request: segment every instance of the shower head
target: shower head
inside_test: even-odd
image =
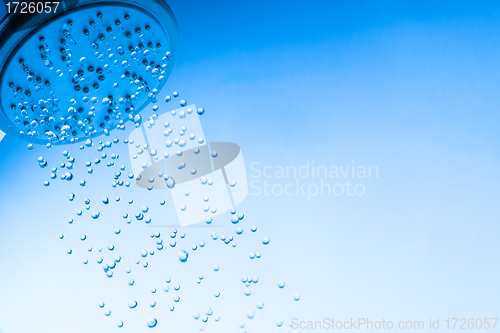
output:
[[[176,20],[171,10],[164,0],[62,0],[57,9],[54,2],[49,2],[48,12],[44,11],[32,13],[11,13],[4,18],[0,26],[0,130],[19,139],[38,144],[68,144],[96,137],[115,128],[124,129],[124,123],[135,116],[150,103],[155,103],[159,92],[169,77],[176,59],[178,47],[178,33]]]

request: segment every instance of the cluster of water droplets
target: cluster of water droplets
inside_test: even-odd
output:
[[[152,206],[135,207],[134,198],[122,200],[122,197],[127,197],[131,184],[137,177],[129,171],[125,161],[123,165],[114,165],[120,160],[119,147],[129,144],[128,140],[116,137],[111,140],[102,141],[89,138],[77,149],[82,150],[91,150],[96,157],[92,160],[81,160],[72,156],[70,149],[62,151],[61,160],[52,165],[42,156],[36,158],[40,168],[50,169],[50,179],[57,179],[73,188],[95,185],[91,178],[109,168],[112,172],[111,187],[120,190],[121,196],[113,197],[105,193],[96,193],[95,198],[80,197],[73,191],[67,195],[68,202],[77,202],[82,208],[77,210],[68,220],[69,225],[75,224],[75,219],[87,216],[92,220],[102,219],[99,206],[104,207],[123,202],[130,208],[118,219],[126,223],[117,225],[113,231],[116,238],[120,236],[128,224],[137,223],[151,224],[152,220],[150,213],[165,206],[164,200]],[[176,256],[182,265],[190,265],[190,260],[206,247],[205,241],[201,240],[187,244],[188,240],[184,232],[173,227],[170,231],[154,232],[150,235],[152,247],[137,252],[135,258],[124,258],[119,254],[120,248],[114,245],[112,241],[97,248],[88,247],[84,250],[78,250],[78,243],[83,244],[89,242],[89,234],[80,232],[77,239],[69,239],[63,235],[59,235],[59,239],[71,244],[71,248],[66,249],[67,255],[75,255],[75,251],[82,251],[90,254],[97,254],[96,260],[83,259],[83,265],[99,265],[106,276],[111,279],[115,278],[118,267],[130,261],[147,270],[156,255]],[[250,237],[257,237],[257,226],[245,226],[245,214],[232,209],[227,222],[234,225],[235,236],[211,232],[206,236],[213,242],[218,242],[230,248],[237,248],[237,237],[242,237],[248,227]],[[163,288],[163,292],[174,294],[168,307],[170,312],[175,311],[177,304],[181,302],[182,287],[180,282],[174,283],[168,277]],[[203,330],[208,322],[219,322],[224,313],[215,314],[210,306],[202,312],[194,312],[193,319],[200,322],[199,329]],[[244,275],[240,281],[232,281],[245,285],[241,297],[252,297],[252,286],[259,285],[259,277],[255,275]],[[254,308],[243,312],[245,320],[253,320],[265,306],[262,301],[257,300]],[[142,304],[132,299],[126,304],[130,310],[146,306],[154,309],[161,300],[154,300],[147,304]],[[262,253],[252,250],[248,256],[239,251],[242,260],[258,260],[264,257]],[[144,321],[147,328],[156,328],[163,319],[152,317]],[[264,249],[272,243],[269,237],[254,238],[254,244],[262,244]],[[103,301],[99,305],[105,316],[113,318],[112,310]],[[128,286],[133,287],[137,283],[131,274],[133,269],[128,268],[125,273],[131,276],[127,280]],[[75,170],[84,170],[88,178],[75,180]],[[119,329],[127,325],[127,318],[117,318],[116,325]],[[224,299],[224,293],[217,289],[213,294],[215,299]],[[275,288],[286,290],[284,281],[275,281]],[[204,275],[197,275],[196,285],[203,285]],[[301,297],[297,294],[290,294],[288,300],[299,301]],[[166,179],[167,188],[175,187],[175,180]],[[213,267],[213,272],[219,272],[220,266],[216,263]],[[280,318],[275,324],[281,328],[284,321]],[[157,287],[151,287],[151,294],[157,294]],[[243,330],[246,322],[241,322],[239,326]],[[206,178],[200,177],[201,182],[208,182]],[[27,149],[34,150],[34,146],[30,144]],[[211,224],[214,219],[208,219],[206,223]],[[197,113],[203,114],[204,110],[200,108]],[[50,182],[45,180],[44,185],[49,186]],[[186,103],[182,100],[180,106]],[[156,105],[153,110],[158,111]]]

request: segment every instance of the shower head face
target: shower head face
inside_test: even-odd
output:
[[[177,26],[172,13],[166,4],[161,1],[150,0],[149,8],[137,0],[121,1],[111,1],[98,2],[80,1],[77,6],[51,17],[32,29],[12,33],[8,41],[2,45],[0,56],[5,55],[0,76],[0,129],[16,137],[32,143],[68,144],[96,137],[115,128],[125,129],[124,123],[131,119],[150,103],[156,102],[157,96],[171,73],[177,51]]]

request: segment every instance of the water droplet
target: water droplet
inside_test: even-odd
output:
[[[173,189],[175,186],[175,180],[171,177],[169,177],[166,182],[166,184],[169,189]]]
[[[129,307],[130,308],[136,308],[137,306],[137,302],[135,301],[131,301],[131,303],[130,301],[128,305]]]
[[[188,253],[185,251],[180,251],[178,255],[179,255],[179,260],[182,262],[186,262],[188,258]]]
[[[139,114],[138,114],[133,117],[133,121],[136,125],[136,127],[141,125],[142,123],[142,116]]]
[[[151,318],[147,321],[147,325],[149,328],[153,328],[157,326],[157,320],[155,318]]]
[[[299,294],[295,294],[294,296],[294,300],[297,301],[301,300],[300,299],[300,295]]]

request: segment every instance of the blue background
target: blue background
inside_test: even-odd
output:
[[[167,245],[176,217],[167,193],[147,192],[135,187],[115,189],[111,187],[113,171],[101,163],[94,175],[87,176],[82,161],[100,156],[95,150],[66,147],[80,163],[73,183],[54,180],[48,189],[42,183],[49,179],[50,169],[39,169],[37,158],[44,155],[51,167],[65,161],[61,146],[48,150],[41,145],[29,152],[25,143],[6,136],[0,145],[2,185],[0,232],[0,332],[108,332],[117,330],[116,321],[124,320],[123,332],[147,331],[146,319],[155,316],[162,332],[193,332],[202,323],[191,315],[210,306],[222,320],[205,324],[204,332],[238,332],[243,321],[247,332],[293,331],[285,324],[295,317],[304,320],[365,318],[396,321],[440,319],[455,317],[474,318],[499,317],[499,171],[500,3],[444,2],[237,1],[169,1],[180,28],[180,54],[165,92],[179,91],[181,97],[206,109],[202,122],[207,139],[239,143],[242,149],[250,182],[255,174],[250,163],[260,162],[262,166],[300,166],[311,163],[328,166],[378,166],[379,177],[362,180],[367,192],[361,196],[280,196],[250,195],[237,209],[245,214],[243,235],[237,238],[228,214],[215,218],[216,227],[178,229],[186,234],[185,249],[203,239],[207,245],[180,264],[176,249],[156,253],[147,270],[133,266],[142,248],[155,249],[149,233],[159,231]],[[136,273],[133,296],[126,281],[125,265],[109,280],[95,262],[98,247],[105,247],[113,242]],[[137,223],[127,226],[120,214],[132,213],[146,203],[151,208],[152,226]],[[101,212],[99,220],[87,218],[69,225],[87,195]],[[174,313],[168,310],[174,291],[162,291],[167,276],[181,285],[183,293]],[[132,299],[149,303],[153,285],[164,295],[153,310],[147,305],[130,311],[125,304]],[[243,275],[260,277],[250,296],[244,296],[245,285],[239,281]],[[239,245],[235,248],[209,237],[211,232],[235,236]],[[120,154],[119,164],[129,166],[127,148],[122,144],[111,150]],[[80,233],[87,233],[95,249],[90,256],[79,240]],[[122,196],[121,202],[102,208],[101,196]],[[112,306],[109,319],[97,305],[101,300]],[[268,181],[284,185],[296,179],[272,178]],[[249,251],[260,251],[263,258],[250,260]],[[196,285],[198,274],[203,274],[208,285]],[[89,185],[80,189],[76,182],[84,176]],[[66,200],[70,191],[78,196],[73,203]],[[264,235],[272,240],[266,247],[260,242]],[[122,228],[121,238],[116,238],[112,230]],[[266,304],[261,311],[254,306],[259,300]],[[253,224],[260,229],[253,235],[248,228]],[[247,319],[248,309],[256,312],[254,319]],[[287,282],[284,289],[276,287],[279,280]],[[134,197],[134,209],[124,201]],[[286,322],[281,328],[275,324],[279,318]],[[292,300],[295,293],[302,295],[299,302]],[[221,265],[218,273],[210,268],[215,264]],[[111,133],[125,139],[127,133]],[[218,289],[221,298],[212,296]],[[80,262],[88,257],[88,266]]]

